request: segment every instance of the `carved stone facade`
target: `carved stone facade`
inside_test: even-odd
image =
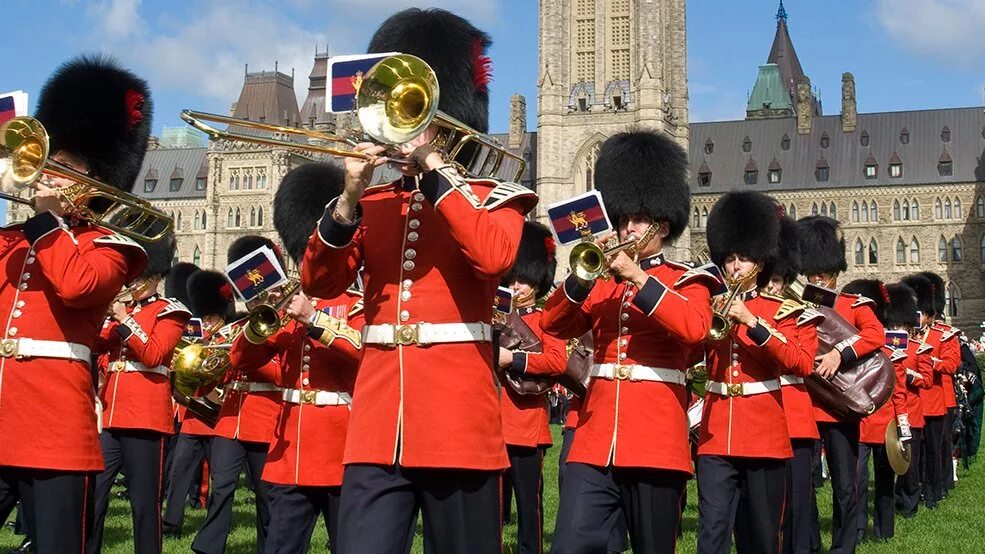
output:
[[[842,109],[841,113],[842,123],[842,130],[845,132],[852,132],[856,129],[857,121],[857,107],[855,83],[853,74],[849,72],[845,72],[842,76]]]

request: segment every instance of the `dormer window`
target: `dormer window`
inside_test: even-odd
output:
[[[899,139],[901,144],[906,145],[909,143],[910,139],[910,135],[907,129],[903,128],[900,134],[900,135]]]
[[[777,160],[774,158],[770,165],[768,169],[768,182],[771,184],[778,184],[781,182],[782,174],[782,170]]]
[[[826,132],[823,132],[820,138],[820,145],[822,149],[825,149],[829,147],[830,143],[830,139]]]
[[[703,162],[698,171],[698,185],[701,187],[707,187],[711,185],[712,174],[710,169],[707,164],[708,163]]]
[[[580,112],[588,112],[589,110],[588,99],[583,97],[577,100],[578,110]]]
[[[750,152],[752,147],[752,143],[751,139],[747,136],[743,140],[742,144],[742,148],[743,152],[748,153]]]
[[[873,179],[877,178],[878,174],[878,165],[873,155],[870,153],[868,157],[865,162],[864,169],[864,175],[866,179]]]
[[[815,172],[816,180],[819,182],[827,182],[829,179],[829,165],[827,161],[822,157],[816,164]]]
[[[710,137],[706,140],[706,141],[704,145],[704,150],[705,154],[712,154],[714,150],[714,143]]]
[[[860,145],[864,147],[868,147],[869,145],[869,138],[870,140],[869,134],[864,129],[860,135]]]
[[[952,160],[948,152],[944,151],[939,158],[938,163],[938,171],[940,176],[951,176],[953,173],[953,165]]]
[[[781,140],[781,149],[785,151],[789,150],[790,148],[791,142],[790,137],[786,134],[784,134]]]
[[[758,180],[758,169],[754,161],[750,159],[745,168],[744,173],[744,181],[746,185],[753,185],[757,184]]]
[[[903,173],[903,166],[902,161],[898,154],[895,151],[889,161],[889,176],[892,178],[898,178],[902,177]]]
[[[950,141],[951,136],[951,132],[948,126],[946,125],[942,128],[941,133],[941,140],[946,143]]]

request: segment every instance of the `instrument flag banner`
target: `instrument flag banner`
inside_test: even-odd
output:
[[[287,281],[286,273],[280,265],[273,250],[267,246],[263,246],[228,265],[225,272],[241,300],[248,302],[256,298],[262,293],[280,285]]]
[[[189,319],[185,326],[185,330],[183,334],[183,338],[196,339],[200,340],[204,338],[204,329],[202,319],[195,317]]]
[[[908,333],[904,330],[885,330],[885,345],[896,350],[906,349],[908,345]]]
[[[494,307],[497,312],[504,314],[509,314],[512,310],[512,306],[514,291],[509,288],[500,286],[497,290],[495,300]]]
[[[0,125],[15,117],[27,114],[28,100],[28,94],[22,91],[16,91],[8,93],[0,94]]]
[[[547,211],[552,230],[558,243],[564,245],[574,243],[613,230],[602,200],[601,195],[598,191],[590,191],[576,197],[549,205]]]
[[[837,291],[812,283],[808,283],[803,286],[802,300],[808,303],[833,308],[838,295]]]
[[[723,275],[720,269],[713,261],[693,269],[692,271],[705,272],[712,276],[716,281],[714,288],[710,288],[711,296],[717,296],[729,293],[729,288]]]
[[[371,68],[382,59],[397,54],[393,53],[380,54],[347,55],[329,58],[327,70],[326,89],[326,96],[327,100],[325,108],[327,113],[341,113],[350,112],[355,109],[355,100],[362,77]]]

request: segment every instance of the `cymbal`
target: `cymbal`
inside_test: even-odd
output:
[[[897,423],[891,420],[887,426],[885,437],[885,444],[887,456],[890,464],[894,471],[898,475],[904,475],[909,469],[911,458],[911,445],[909,441],[904,445],[899,439]]]

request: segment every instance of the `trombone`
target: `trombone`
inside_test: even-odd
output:
[[[74,170],[49,158],[49,137],[44,127],[35,117],[17,116],[0,125],[0,181],[3,189],[11,188],[18,190],[32,186],[43,174],[73,181],[72,185],[56,189],[61,198],[70,205],[68,212],[93,224],[137,240],[153,242],[161,239],[173,231],[173,221],[163,212],[154,208],[146,201]],[[0,192],[0,197],[14,202],[34,206],[33,198],[24,198],[5,192]]]
[[[638,240],[630,240],[604,248],[589,239],[574,245],[569,255],[569,265],[577,278],[586,281],[593,281],[600,277],[607,280],[611,277],[606,261],[613,255],[620,251],[624,251],[635,261],[640,251],[652,240],[659,228],[657,224],[652,224]]]
[[[358,83],[354,110],[364,133],[374,142],[393,148],[415,139],[433,123],[440,129],[430,144],[464,176],[476,178],[496,178],[501,172],[512,182],[519,182],[526,165],[523,158],[511,152],[492,137],[478,132],[460,121],[438,110],[439,87],[436,73],[423,59],[408,54],[397,54],[382,59],[365,74]],[[370,155],[350,150],[358,142],[357,137],[251,121],[185,109],[180,116],[188,124],[205,133],[213,140],[228,140],[302,150],[336,156],[369,159]],[[307,139],[306,143],[265,136],[258,136],[217,129],[204,121]],[[405,158],[387,156],[392,163],[411,163]],[[344,148],[311,142],[343,144]]]

